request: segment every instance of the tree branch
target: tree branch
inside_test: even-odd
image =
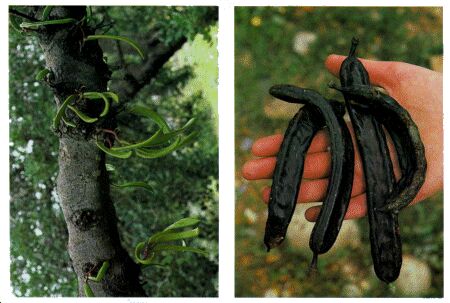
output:
[[[173,55],[176,51],[180,49],[187,40],[185,36],[168,45],[158,40],[156,40],[153,36],[147,44],[147,56],[145,61],[137,67],[133,66],[133,71],[128,71],[125,75],[124,79],[113,84],[113,90],[120,95],[121,100],[132,100],[142,88],[150,83],[152,79],[156,76],[162,67]]]
[[[39,21],[39,20],[33,17],[21,12],[11,8],[9,10],[9,14],[11,14],[34,22]]]
[[[116,83],[112,83],[113,90],[119,94],[122,100],[132,100],[142,88],[150,83],[152,79],[156,76],[165,63],[173,56],[175,52],[182,48],[187,39],[185,36],[179,38],[168,45],[158,38],[159,34],[157,28],[154,31],[150,33],[146,45],[146,53],[148,54],[145,61],[137,67],[133,65],[133,69],[131,72],[131,65],[128,69],[123,81],[117,81]],[[207,12],[201,21],[206,26],[218,20],[218,10],[216,6]]]

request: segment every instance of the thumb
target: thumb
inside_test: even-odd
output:
[[[382,61],[376,61],[363,59],[359,59],[362,63],[369,74],[371,84],[373,85],[382,87],[388,90],[392,87],[393,81],[395,81],[395,75],[392,74],[393,67],[392,65],[396,62]],[[345,60],[346,56],[331,54],[333,55],[329,55],[325,61],[325,66],[334,76],[339,77],[339,70],[342,63]]]

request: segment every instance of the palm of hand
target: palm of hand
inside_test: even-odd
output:
[[[399,62],[382,62],[361,60],[369,73],[372,85],[382,87],[408,111],[418,126],[425,149],[428,166],[425,182],[412,204],[423,200],[441,189],[443,185],[443,171],[442,167],[443,155],[443,128],[442,119],[443,115],[442,102],[442,74],[421,67]],[[298,203],[304,203],[323,200],[327,190],[331,159],[328,150],[328,134],[324,131],[319,131],[315,137],[308,151],[305,161],[303,178],[298,199]],[[256,140],[252,147],[252,153],[260,158],[247,161],[242,168],[243,177],[250,180],[267,179],[271,178],[275,167],[277,153],[283,139],[283,135],[273,135]],[[359,153],[355,147],[355,171],[353,183],[352,198],[346,215],[346,219],[363,217],[367,213],[366,204],[364,174]],[[345,57],[332,55],[327,58],[325,65],[332,74],[338,75],[340,66]],[[396,177],[400,178],[400,173],[393,143],[387,138]],[[321,207],[317,206],[308,209],[305,215],[308,220],[313,221],[317,216]],[[267,203],[271,188],[265,187],[262,194],[263,200]],[[348,126],[355,142],[351,125]]]

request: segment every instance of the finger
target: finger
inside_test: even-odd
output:
[[[275,156],[279,151],[284,136],[280,134],[268,136],[256,140],[252,146],[252,152],[255,156],[262,157],[266,157]],[[315,135],[307,152],[312,153],[326,151],[329,145],[329,138],[327,132],[323,130],[321,130]]]
[[[331,161],[330,152],[320,152],[318,153],[307,154],[305,158],[304,165],[303,178],[308,179],[320,179],[328,177],[331,167]],[[268,179],[272,178],[276,163],[276,157],[268,157],[266,158],[255,159],[247,161],[243,166],[242,174],[245,179],[250,180]],[[355,153],[354,175],[363,175],[361,161],[358,153]]]
[[[304,165],[303,178],[310,179],[318,179],[327,177],[330,169],[331,162],[330,153],[328,152],[322,152],[320,153],[306,154]],[[243,177],[248,180],[270,179],[272,178],[276,163],[276,157],[268,157],[266,158],[254,159],[248,161],[243,165],[242,172]]]
[[[371,84],[374,85],[383,87],[388,90],[392,86],[392,81],[396,81],[392,75],[393,65],[398,62],[382,61],[376,61],[363,59],[359,59],[362,63],[367,71],[369,75]],[[334,76],[338,77],[341,64],[346,57],[346,56],[331,54],[325,61],[325,66]]]
[[[351,199],[344,219],[352,219],[361,218],[365,216],[367,212],[366,197],[366,193],[356,196]],[[306,210],[305,217],[308,221],[312,222],[316,221],[320,211],[320,206],[315,206]]]
[[[302,180],[300,187],[300,191],[297,199],[297,203],[304,203],[322,201],[325,199],[329,182],[329,179],[317,179],[315,180]],[[365,192],[365,183],[362,177],[356,175],[353,182],[351,197],[359,195]],[[268,203],[270,195],[271,189],[270,187],[264,187],[262,191],[262,195],[264,203]]]
[[[274,156],[278,153],[284,136],[281,134],[275,134],[277,135],[273,135],[257,139],[253,144],[252,147],[252,151],[253,155],[260,157],[267,157]]]
[[[250,180],[268,179],[272,178],[273,172],[275,168],[276,162],[276,157],[266,157],[268,158],[253,159],[245,162],[242,168],[242,175],[245,179]]]
[[[366,194],[365,193],[358,195],[351,198],[346,214],[344,218],[345,220],[352,219],[357,219],[366,216],[367,212],[367,207]],[[310,208],[305,211],[305,217],[308,221],[312,222],[316,221],[320,211],[320,206],[315,206]],[[408,206],[409,207],[413,205],[418,203],[427,197],[426,195],[419,193],[414,199]]]

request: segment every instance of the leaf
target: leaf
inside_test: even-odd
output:
[[[44,79],[46,75],[50,73],[50,70],[46,69],[43,69],[39,71],[35,77],[35,80],[39,81]]]
[[[132,151],[114,151],[106,147],[105,145],[98,141],[96,141],[96,143],[97,147],[107,154],[114,157],[124,159],[128,158],[132,155]]]
[[[63,19],[49,20],[44,21],[30,22],[22,22],[20,25],[21,28],[25,28],[36,29],[41,26],[53,25],[57,25],[71,23],[77,22],[77,20],[73,18],[67,18]]]
[[[133,144],[126,145],[124,146],[110,148],[113,150],[119,151],[124,150],[128,150],[138,148],[146,145],[150,143],[158,137],[161,132],[161,129],[160,129],[149,138],[143,141]],[[119,142],[123,143],[126,141],[121,141]]]
[[[152,249],[153,252],[168,251],[175,251],[192,252],[202,254],[207,256],[209,254],[205,251],[197,248],[185,246],[171,245],[158,245]]]
[[[189,218],[184,218],[179,220],[165,228],[164,230],[171,230],[175,229],[189,227],[197,224],[201,221],[199,219],[192,217],[187,217]]]
[[[88,116],[79,110],[75,107],[71,105],[66,106],[71,110],[82,120],[87,123],[93,123],[97,121],[99,119],[97,118],[96,118]]]
[[[89,41],[99,39],[110,39],[122,41],[127,43],[137,51],[143,60],[145,58],[144,53],[144,52],[140,46],[134,41],[133,40],[126,37],[113,35],[90,35],[84,39],[86,40],[84,41]]]
[[[70,104],[69,103],[77,96],[75,95],[69,95],[62,104],[60,108],[58,110],[53,122],[53,126],[56,130],[58,127],[61,119],[64,115],[66,107]]]
[[[148,242],[149,244],[156,243],[167,242],[179,240],[196,237],[199,235],[199,229],[198,227],[192,230],[177,232],[169,232],[161,233],[159,236],[150,238]]]
[[[53,6],[46,6],[43,11],[42,16],[42,20],[47,20],[53,8]]]
[[[138,105],[135,105],[130,108],[129,108],[128,112],[132,113],[133,114],[143,116],[149,118],[155,122],[163,131],[163,133],[166,133],[170,131],[170,129],[166,121],[159,114],[152,110],[147,107]]]
[[[140,181],[137,181],[133,182],[128,182],[120,184],[110,184],[113,186],[119,188],[138,187],[145,189],[148,191],[153,192],[154,190],[152,186],[145,182]]]

